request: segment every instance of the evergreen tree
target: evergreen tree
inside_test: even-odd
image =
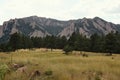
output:
[[[22,39],[20,34],[19,33],[15,33],[13,34],[12,34],[9,41],[9,44],[14,52],[16,49],[20,49],[21,48],[23,44],[22,43]]]
[[[33,37],[31,38],[33,45],[34,48],[39,48],[43,47],[43,39],[40,37]]]
[[[67,54],[72,51],[75,50],[79,51],[83,51],[100,52],[106,52],[111,54],[114,53],[120,53],[120,33],[117,32],[115,33],[112,32],[108,34],[105,36],[100,36],[96,34],[91,35],[90,39],[89,37],[88,39],[87,37],[82,35],[77,32],[74,32],[68,40],[63,35],[63,37],[47,36],[42,38],[38,37],[34,37],[30,38],[18,33],[15,33],[10,36],[9,42],[8,42],[1,44],[0,45],[0,51],[14,51],[18,49],[22,49],[39,48],[50,48],[51,50],[54,49],[63,49],[65,52]]]
[[[66,45],[63,49],[63,50],[67,56],[69,53],[70,52],[74,51],[73,50],[71,46],[70,45]]]
[[[43,39],[44,41],[44,47],[52,49],[51,50],[51,52],[54,47],[55,49],[55,46],[56,38],[53,36],[47,36]]]
[[[107,34],[105,38],[105,50],[107,53],[111,53],[111,54],[115,52],[117,45],[116,47],[117,43],[116,44],[117,40],[117,39],[114,33],[112,32],[108,34]]]
[[[103,45],[103,41],[102,37],[95,33],[96,34],[93,34],[90,38],[90,47],[91,51],[95,52],[99,52],[102,51]]]
[[[27,49],[28,48],[29,49],[33,47],[33,43],[31,39],[30,38],[23,35],[21,36],[22,40],[21,38],[22,42],[22,47],[20,48]]]
[[[67,40],[65,36],[62,36],[62,38],[61,36],[57,42],[57,46],[58,44],[59,49],[63,49],[67,43]]]
[[[116,40],[115,38],[116,42],[115,40],[114,52],[116,53],[120,53],[120,33],[118,32],[116,32],[115,34]]]
[[[73,48],[75,48],[75,45],[74,44],[76,40],[77,36],[78,35],[74,32],[70,37],[68,41],[68,45],[69,45]]]

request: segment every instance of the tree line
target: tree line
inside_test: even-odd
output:
[[[50,48],[51,50],[54,49],[62,49],[66,51],[67,52],[74,50],[79,51],[85,51],[94,52],[111,53],[120,53],[120,33],[116,32],[117,33],[112,32],[108,34],[104,36],[105,35],[101,35],[95,34],[91,35],[89,38],[85,36],[78,33],[73,33],[70,37],[69,39],[65,39],[67,38],[63,36],[64,37],[48,36],[41,38],[43,37],[28,37],[19,33],[15,33],[11,35],[9,41],[5,43],[0,44],[0,50],[4,52],[13,51],[17,50],[18,49],[24,49],[41,48]]]

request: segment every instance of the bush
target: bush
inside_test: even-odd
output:
[[[68,53],[73,51],[72,47],[68,45],[64,47],[63,51],[64,51],[67,56],[68,54]]]
[[[49,70],[47,71],[45,71],[45,75],[49,76],[53,74],[53,71]]]
[[[88,57],[88,54],[84,54],[86,53],[82,54],[83,57]]]
[[[1,66],[0,64],[0,80],[4,80],[5,75],[9,70],[8,66],[6,64],[2,64]]]

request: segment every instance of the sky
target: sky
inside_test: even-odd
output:
[[[120,0],[0,0],[0,25],[2,25],[4,21],[7,21],[11,19],[18,18],[26,17],[31,16],[36,16],[34,15],[41,17],[53,18],[55,19],[62,20],[77,19],[81,19],[85,17],[88,18],[93,18],[97,16],[104,19],[105,20],[118,24],[120,24]]]

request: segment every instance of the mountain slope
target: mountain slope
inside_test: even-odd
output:
[[[100,35],[105,35],[112,31],[116,31],[120,32],[120,25],[111,23],[112,22],[108,22],[98,17],[92,18],[94,19],[89,18],[85,18],[76,20],[62,21],[61,21],[54,19],[42,17],[32,16],[23,18],[16,19],[12,19],[8,21],[4,22],[2,26],[0,26],[0,42],[7,41],[9,39],[10,35],[16,32],[22,33],[23,34],[27,36],[34,37],[44,37],[48,35],[61,36],[63,36],[70,37],[73,32],[79,32],[79,33],[87,36],[88,37],[95,33],[98,33]]]
[[[88,37],[95,33],[98,33],[100,35],[105,35],[111,32],[111,31],[115,31],[113,32],[117,31],[120,32],[120,25],[117,25],[110,22],[108,22],[98,17],[96,17],[92,19],[87,18],[79,19],[81,20],[76,20],[75,23],[74,22],[71,26],[67,27],[60,33],[58,34],[64,36],[65,35],[66,36],[70,35],[74,32],[77,31],[81,34],[88,36]]]

